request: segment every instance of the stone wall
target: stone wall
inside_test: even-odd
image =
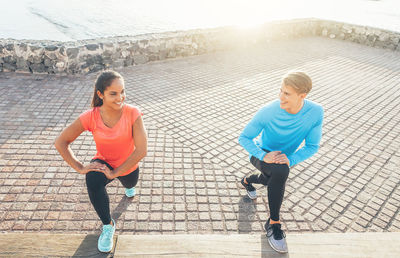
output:
[[[334,39],[338,39],[350,41],[373,47],[386,48],[391,50],[400,51],[400,32],[396,32],[375,28],[364,26],[355,25],[331,21],[326,21],[322,20],[318,22],[318,35]]]
[[[29,73],[84,74],[110,68],[114,68],[142,64],[147,62],[170,58],[190,56],[215,51],[238,47],[244,48],[269,41],[308,36],[322,36],[353,41],[358,43],[400,51],[400,33],[330,21],[325,21],[314,19],[301,19],[297,20],[285,21],[268,23],[253,29],[240,29],[229,27],[201,30],[196,30],[143,35],[130,37],[114,37],[72,42],[5,40],[0,40],[0,72],[7,71],[25,72]]]

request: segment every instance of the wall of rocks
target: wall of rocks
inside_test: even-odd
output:
[[[375,28],[363,26],[349,24],[331,21],[320,20],[318,23],[318,36],[328,37],[334,39],[338,39],[350,41],[369,46],[373,47],[384,48],[397,51],[400,51],[400,32],[396,32]]]
[[[84,74],[110,68],[116,68],[147,63],[147,62],[172,58],[189,56],[238,47],[243,48],[270,41],[307,36],[321,36],[351,41],[375,47],[386,48],[400,52],[400,33],[373,28],[336,22],[313,19],[300,19],[298,20],[284,21],[268,23],[253,29],[242,29],[227,27],[213,29],[185,31],[143,35],[130,37],[114,37],[72,42],[38,41],[0,39],[0,72],[10,71],[14,72],[64,74]]]

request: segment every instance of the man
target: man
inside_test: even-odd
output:
[[[248,196],[253,200],[257,197],[256,190],[252,184],[259,184],[266,185],[268,190],[268,201],[270,216],[264,227],[267,232],[268,242],[275,251],[282,253],[288,252],[284,233],[281,229],[279,213],[283,199],[286,181],[289,173],[289,168],[310,157],[318,151],[322,132],[323,108],[317,103],[305,99],[312,87],[312,82],[309,76],[303,72],[295,71],[286,74],[283,79],[278,99],[262,107],[247,125],[239,137],[239,142],[250,155],[250,161],[259,171],[241,179],[241,183],[247,191]],[[304,140],[305,144],[299,148]],[[259,135],[261,136],[253,141]]]

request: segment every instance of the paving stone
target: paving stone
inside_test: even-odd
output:
[[[399,92],[400,70],[399,53],[387,50],[371,48],[347,42],[312,37],[274,43],[245,50],[232,50],[192,57],[157,62],[121,69],[127,91],[127,102],[139,106],[143,112],[149,140],[148,156],[142,161],[137,195],[131,203],[125,202],[123,188],[117,180],[107,186],[113,214],[117,216],[123,233],[155,234],[162,232],[196,233],[237,232],[262,233],[262,224],[268,217],[267,190],[258,187],[259,201],[254,207],[244,199],[245,192],[238,183],[243,176],[255,170],[248,162],[248,156],[236,139],[247,122],[262,105],[277,98],[281,76],[288,70],[298,68],[309,72],[315,83],[308,99],[321,103],[325,110],[323,134],[320,150],[315,156],[291,169],[282,208],[285,229],[290,232],[395,231],[400,230],[399,213],[400,197],[398,165],[400,161]],[[0,75],[0,172],[0,231],[56,231],[88,233],[99,230],[100,224],[87,195],[84,177],[76,173],[63,162],[52,145],[56,136],[82,112],[89,108],[95,74],[84,76],[63,76],[4,73]],[[87,163],[95,153],[94,141],[89,133],[84,133],[71,146],[79,159]]]

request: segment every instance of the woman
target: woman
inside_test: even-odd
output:
[[[98,240],[98,249],[102,252],[110,252],[113,247],[113,235],[115,231],[115,221],[110,217],[109,199],[105,186],[115,178],[119,180],[125,188],[126,196],[131,197],[135,196],[135,186],[138,180],[139,173],[138,162],[147,155],[147,137],[145,128],[141,117],[142,113],[135,107],[124,103],[126,97],[123,77],[119,73],[112,71],[104,71],[98,77],[95,83],[92,105],[93,108],[83,113],[61,133],[55,142],[55,146],[65,161],[80,174],[85,174],[87,188],[90,200],[103,224],[102,232]],[[89,164],[83,164],[77,160],[69,145],[85,130],[92,132],[96,145],[97,153]]]

